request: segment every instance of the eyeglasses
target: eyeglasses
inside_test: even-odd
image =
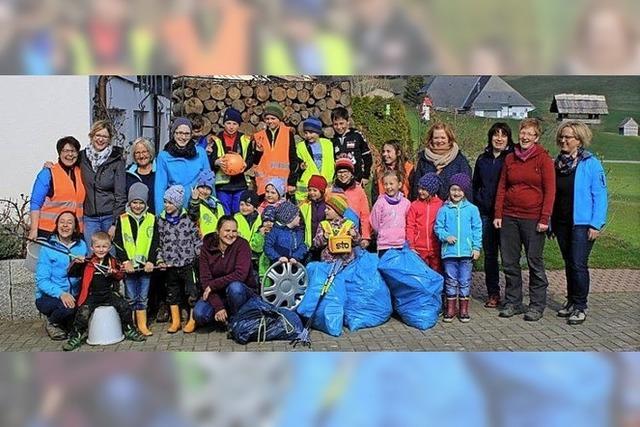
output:
[[[191,135],[191,132],[187,132],[177,131],[176,130],[175,135],[182,136],[187,136]]]
[[[95,134],[94,137],[96,139],[109,139],[110,137],[109,135],[99,134]]]
[[[62,151],[61,149],[61,154],[76,154],[78,153],[77,150],[73,149],[63,149]]]
[[[534,137],[534,138],[538,136],[538,134],[534,132],[519,132],[520,137],[521,136],[525,136]]]
[[[558,138],[558,140],[562,141],[563,140],[578,139],[575,136],[571,135],[560,135]]]

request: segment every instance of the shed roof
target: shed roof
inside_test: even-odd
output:
[[[626,118],[622,120],[618,126],[619,128],[629,125],[637,127],[639,126],[637,122],[631,117],[626,117]]]
[[[604,95],[580,94],[555,94],[550,108],[550,112],[563,114],[570,113],[606,114],[608,114],[608,108],[605,97]]]

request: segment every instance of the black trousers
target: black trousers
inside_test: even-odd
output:
[[[113,306],[116,310],[120,318],[122,326],[125,328],[133,326],[132,312],[128,303],[120,294],[114,292],[105,297],[97,297],[90,295],[87,299],[84,304],[78,307],[74,321],[73,327],[73,331],[79,333],[83,333],[88,330],[89,320],[96,308],[102,306]]]
[[[181,305],[186,303],[190,308],[194,307],[200,295],[200,291],[196,285],[196,276],[193,264],[181,267],[174,267],[167,269],[166,274],[167,303],[170,305]]]

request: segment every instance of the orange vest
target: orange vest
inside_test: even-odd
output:
[[[404,196],[408,198],[411,188],[409,180],[410,179],[410,175],[413,169],[413,164],[407,161],[404,166],[405,174],[403,183],[400,191],[402,192]],[[385,193],[383,182],[383,176],[384,170],[380,173],[377,180],[378,190],[378,194],[380,195]],[[374,203],[376,201],[371,201]]]
[[[265,187],[269,180],[273,178],[282,178],[286,182],[289,176],[289,150],[290,128],[281,124],[273,145],[269,141],[267,134],[267,130],[262,130],[253,135],[256,145],[262,147],[263,153],[260,162],[255,168],[255,175],[257,191],[259,195],[265,194]]]
[[[52,232],[55,230],[57,217],[64,211],[69,211],[74,212],[79,222],[80,230],[78,231],[83,231],[83,204],[85,197],[85,190],[81,175],[80,167],[76,166],[72,169],[75,177],[75,188],[71,178],[57,162],[51,169],[53,187],[54,193],[52,197],[47,197],[43,205],[40,210],[38,228],[45,231]]]

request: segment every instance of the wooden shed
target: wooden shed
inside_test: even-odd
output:
[[[550,112],[557,113],[557,121],[562,122],[562,121],[575,120],[590,124],[600,124],[602,115],[608,115],[608,107],[604,95],[580,94],[555,94],[550,108]]]
[[[639,126],[637,122],[631,117],[627,117],[618,125],[619,135],[626,136],[639,136]]]

